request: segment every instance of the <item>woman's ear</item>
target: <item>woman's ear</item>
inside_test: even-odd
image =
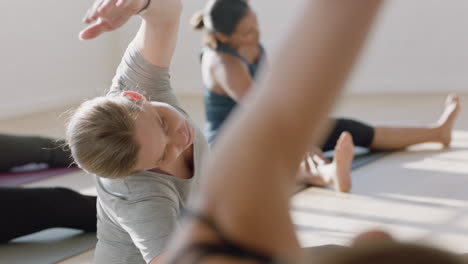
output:
[[[213,34],[215,34],[215,38],[222,43],[226,43],[229,42],[230,38],[231,37],[227,36],[224,34],[217,32],[215,33]]]
[[[131,91],[126,91],[122,92],[122,95],[127,97],[135,101],[146,101],[146,98],[144,96],[137,92]]]

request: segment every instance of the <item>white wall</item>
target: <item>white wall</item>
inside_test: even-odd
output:
[[[356,73],[354,80],[350,85],[353,92],[419,93],[468,92],[468,28],[468,1],[464,0],[414,0],[410,1],[400,0],[388,1],[374,35],[361,62],[361,66]]]
[[[0,5],[0,26],[1,38],[0,54],[1,90],[9,95],[0,97],[0,117],[72,103],[99,94],[108,87],[123,50],[133,35],[139,21],[135,19],[123,29],[89,42],[78,42],[77,35],[82,26],[81,19],[91,0],[53,0],[33,1],[1,0]],[[451,91],[466,92],[468,85],[468,15],[468,1],[464,0],[393,0],[388,2],[373,36],[350,85],[349,93],[445,93]],[[172,64],[172,81],[177,92],[183,94],[201,94],[202,88],[200,77],[198,56],[200,51],[202,34],[191,29],[188,23],[192,14],[203,7],[205,0],[185,0],[178,45]],[[259,16],[262,30],[262,40],[270,54],[277,51],[278,44],[294,15],[294,10],[299,8],[300,0],[277,1],[250,0]]]
[[[466,29],[468,25],[468,0],[453,0],[449,1],[437,0],[393,0],[387,2],[367,47],[346,92],[355,93],[429,93],[468,92],[468,33]],[[200,51],[202,33],[191,30],[189,26],[189,21],[192,14],[203,7],[205,0],[184,1],[184,10],[182,18],[180,36],[172,67],[173,84],[177,91],[188,94],[201,94],[202,88],[199,72],[198,56]],[[252,5],[258,14],[262,31],[262,41],[269,53],[278,52],[278,45],[300,5],[301,1],[295,0],[281,1],[271,1],[251,0]],[[299,38],[291,41],[301,41]]]
[[[116,52],[112,39],[107,37],[91,42],[83,43],[78,40],[78,32],[82,27],[81,18],[91,1],[75,0],[49,0],[33,1],[1,0],[0,5],[2,12],[0,19],[0,82],[1,86],[0,107],[0,117],[4,117],[66,105],[99,94],[101,90],[109,86],[113,71],[112,58]]]
[[[387,1],[368,46],[351,82],[348,92],[357,93],[442,93],[453,91],[468,93],[468,0],[452,0],[448,1],[440,0],[392,0]],[[278,42],[294,14],[293,9],[300,8],[300,1],[296,0],[282,1],[267,1],[251,0],[259,16],[263,33],[263,41],[270,51],[276,50]]]

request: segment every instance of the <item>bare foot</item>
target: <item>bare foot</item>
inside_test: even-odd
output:
[[[333,184],[338,191],[344,192],[348,192],[351,188],[351,179],[350,174],[351,166],[354,156],[354,146],[352,137],[350,133],[345,131],[340,136],[335,147],[335,152],[333,162],[335,173],[333,173]]]
[[[329,161],[318,155],[314,155],[311,159],[309,155],[306,161],[301,163],[297,178],[299,182],[315,186],[325,187],[326,186],[334,186],[335,189],[341,192],[348,192],[351,188],[351,182],[350,173],[351,165],[354,155],[354,146],[352,137],[349,132],[343,132],[337,142],[335,149],[334,159],[332,163]]]
[[[460,104],[458,95],[451,94],[447,96],[445,104],[445,108],[443,113],[437,122],[437,126],[440,131],[440,141],[446,148],[450,145],[453,126],[460,109]]]

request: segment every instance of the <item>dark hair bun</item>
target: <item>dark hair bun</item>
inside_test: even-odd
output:
[[[197,30],[201,30],[204,29],[204,25],[205,27],[203,20],[203,11],[197,11],[192,17],[190,23],[193,29]]]

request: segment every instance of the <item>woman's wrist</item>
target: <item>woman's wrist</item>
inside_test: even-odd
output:
[[[182,4],[181,0],[146,0],[145,4],[136,15],[138,15],[148,22],[157,23],[167,21],[171,21],[174,19],[179,19],[181,12],[182,8]]]

